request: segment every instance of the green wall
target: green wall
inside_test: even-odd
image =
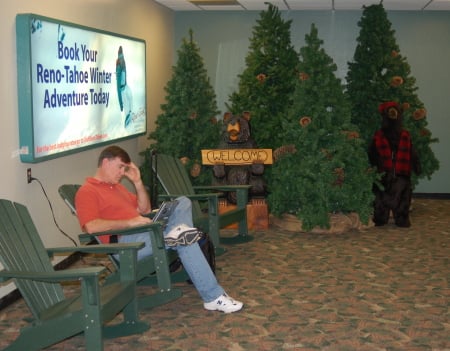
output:
[[[429,193],[450,194],[450,162],[447,154],[450,149],[450,138],[446,137],[450,129],[450,11],[441,12],[429,11],[425,12],[391,11],[387,14],[396,33],[397,42],[403,55],[407,58],[411,68],[411,73],[416,79],[419,97],[424,103],[428,111],[428,123],[433,136],[439,138],[440,142],[433,145],[433,150],[440,163],[440,168],[433,176],[431,180],[423,179],[415,189],[416,193]],[[226,112],[225,104],[231,92],[237,88],[238,75],[245,68],[245,62],[252,30],[260,13],[256,11],[246,12],[239,11],[219,12],[201,11],[203,12],[175,12],[174,51],[179,49],[182,38],[188,38],[188,32],[191,28],[194,33],[194,40],[198,43],[214,88],[216,92],[219,111]],[[292,44],[298,51],[304,43],[305,34],[309,33],[311,24],[315,23],[319,31],[319,36],[324,42],[324,48],[337,64],[339,78],[344,79],[347,71],[347,63],[352,60],[359,30],[358,23],[363,11],[282,11],[283,18],[292,20],[291,31]],[[177,58],[175,54],[174,64]]]

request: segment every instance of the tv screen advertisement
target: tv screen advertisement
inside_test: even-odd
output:
[[[138,39],[32,14],[18,14],[16,19],[20,155],[22,162],[35,163],[76,152],[102,144],[146,134],[146,45],[144,40]]]

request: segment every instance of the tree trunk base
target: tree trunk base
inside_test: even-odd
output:
[[[340,234],[350,230],[364,230],[374,226],[374,225],[371,219],[367,225],[361,222],[357,213],[351,213],[347,214],[330,214],[330,228],[324,228],[316,227],[309,231],[309,233],[324,234]],[[283,214],[280,218],[272,215],[270,215],[270,224],[285,230],[295,232],[308,232],[302,229],[302,221],[292,214]]]

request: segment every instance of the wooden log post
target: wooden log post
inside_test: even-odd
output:
[[[202,164],[213,166],[217,164],[222,164],[226,166],[240,166],[250,165],[254,163],[261,163],[267,165],[273,164],[272,149],[211,149],[209,150],[202,150]],[[252,198],[247,205],[247,221],[249,230],[266,230],[269,226],[269,213],[267,204],[264,198]],[[230,204],[225,199],[219,203],[219,213],[221,213],[234,209],[237,205]],[[228,229],[237,229],[237,224],[233,224],[225,228]]]

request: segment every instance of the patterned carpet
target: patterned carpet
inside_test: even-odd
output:
[[[246,307],[240,312],[228,315],[204,310],[200,298],[192,286],[184,283],[176,285],[182,287],[184,294],[179,300],[142,313],[141,318],[151,324],[151,329],[142,335],[105,341],[105,351],[134,350],[300,350],[417,351],[427,350],[450,351],[450,200],[415,199],[411,218],[413,227],[407,229],[397,228],[392,224],[337,235],[294,233],[272,228],[268,231],[252,233],[256,239],[249,243],[227,247],[228,251],[217,259],[219,280],[230,295],[243,301]],[[29,315],[22,299],[0,312],[0,348],[4,347],[16,337],[19,327],[27,324],[18,320]],[[83,336],[76,336],[47,350],[84,350]],[[140,293],[144,294],[148,288],[140,288]]]

